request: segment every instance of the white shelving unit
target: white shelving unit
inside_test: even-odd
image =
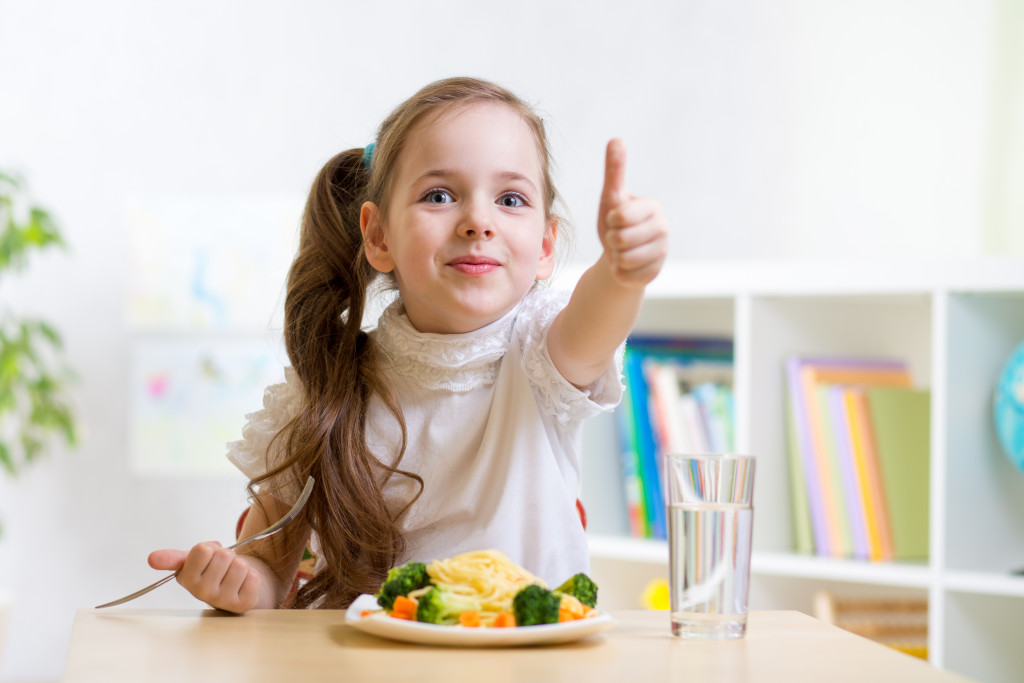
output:
[[[1024,681],[1024,651],[1017,639],[1024,613],[1024,579],[1012,573],[1024,567],[1024,473],[1015,469],[999,448],[991,418],[992,393],[1001,366],[1024,337],[1024,261],[1015,258],[954,262],[669,264],[649,288],[637,331],[727,335],[735,340],[736,449],[758,457],[751,608],[788,608],[811,612],[813,594],[822,587],[839,593],[927,595],[929,602],[929,657],[935,665],[984,681]],[[783,359],[792,354],[890,356],[908,360],[915,386],[931,388],[932,412],[930,503],[930,559],[925,563],[879,563],[811,557],[794,553],[784,406]],[[666,543],[628,538],[613,418],[599,415],[586,427],[582,499],[587,506],[595,577],[611,595],[638,597],[646,579],[667,574]],[[563,286],[578,274],[568,273]]]

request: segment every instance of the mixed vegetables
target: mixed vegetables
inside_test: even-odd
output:
[[[516,592],[509,610],[488,614],[484,619],[479,605],[471,598],[432,584],[424,563],[411,562],[392,569],[376,595],[378,604],[389,617],[426,623],[470,627],[512,627],[567,622],[596,616],[597,585],[584,573],[577,574],[552,591],[536,583],[528,583]],[[366,610],[362,615],[367,616],[372,612]]]

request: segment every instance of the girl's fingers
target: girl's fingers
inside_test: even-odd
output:
[[[191,591],[191,586],[198,585],[201,577],[219,545],[213,542],[197,544],[190,549],[183,565],[178,574],[177,581]]]
[[[606,224],[613,230],[644,222],[654,218],[660,216],[660,205],[654,200],[641,197],[632,197],[621,202],[609,210],[606,216]]]
[[[219,593],[221,597],[227,600],[237,599],[238,594],[249,572],[249,567],[247,562],[241,558],[236,556],[232,557],[219,583]]]
[[[203,572],[200,581],[206,591],[214,593],[219,592],[231,569],[236,558],[234,551],[223,549],[217,549],[214,553],[212,558]]]
[[[644,221],[610,231],[603,236],[603,246],[614,253],[623,252],[648,243],[659,243],[667,249],[667,229],[660,217],[653,217]]]
[[[260,574],[255,569],[249,568],[241,586],[238,592],[238,600],[244,611],[247,610],[256,604],[259,596],[259,590],[262,578]]]
[[[644,243],[623,251],[618,252],[613,255],[613,266],[618,275],[631,274],[638,275],[649,267],[660,268],[665,258],[664,250],[657,241]]]

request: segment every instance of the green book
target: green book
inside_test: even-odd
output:
[[[805,485],[803,462],[798,439],[792,400],[786,400],[787,426],[787,440],[789,463],[790,485],[790,498],[792,506],[795,551],[802,554],[812,555],[815,553],[809,507]]]
[[[928,559],[929,550],[930,419],[930,394],[929,390],[889,388],[871,388],[866,392],[892,534],[895,559]]]

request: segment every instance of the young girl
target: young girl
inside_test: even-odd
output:
[[[304,213],[298,252],[289,274],[285,307],[286,382],[267,389],[263,410],[250,415],[241,440],[230,445],[228,457],[250,478],[251,506],[240,535],[247,538],[282,517],[310,475],[317,484],[302,516],[284,532],[235,554],[215,542],[200,543],[189,551],[161,550],[149,555],[153,568],[181,570],[177,581],[210,606],[234,612],[283,605],[311,532],[318,559],[315,575],[298,592],[293,606],[342,608],[359,594],[376,592],[389,568],[412,560],[429,561],[471,550],[496,548],[553,586],[588,567],[587,543],[575,506],[579,480],[582,420],[620,401],[621,347],[636,318],[646,286],[658,273],[667,253],[667,227],[657,203],[631,196],[624,187],[625,149],[619,140],[609,142],[597,228],[604,252],[567,297],[538,286],[553,273],[556,239],[565,226],[553,210],[556,202],[543,123],[528,105],[504,89],[482,80],[455,78],[430,84],[396,109],[381,125],[374,145],[342,152],[328,162],[315,180]],[[369,291],[382,278],[398,293],[371,331],[361,329]]]

